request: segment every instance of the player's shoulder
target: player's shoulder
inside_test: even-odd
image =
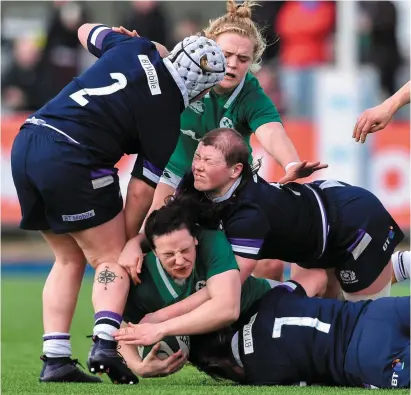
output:
[[[238,96],[237,100],[233,104],[237,109],[240,113],[249,110],[255,110],[263,108],[265,109],[270,108],[275,108],[275,107],[272,101],[266,94],[262,88],[257,78],[249,72],[248,72],[245,78],[244,84]]]
[[[218,239],[224,236],[224,233],[219,229],[211,229],[200,227],[197,233],[197,238],[199,242],[202,241],[212,239]]]
[[[254,97],[252,98],[266,97],[266,95],[260,84],[258,80],[252,73],[248,72],[245,77],[244,84],[242,88],[239,96],[241,100],[242,101],[247,98]]]

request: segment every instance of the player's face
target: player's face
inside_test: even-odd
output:
[[[155,236],[153,240],[155,247],[155,252],[165,270],[173,279],[182,280],[188,278],[191,274],[194,267],[196,256],[196,246],[198,243],[196,238],[192,236],[186,228],[185,228],[160,236]]]
[[[204,146],[201,142],[198,146],[193,158],[192,167],[194,178],[194,186],[197,190],[210,193],[214,195],[218,196],[223,189],[231,182],[233,173],[232,168],[228,166],[223,153],[219,150],[211,146]]]
[[[218,93],[223,93],[234,89],[241,81],[251,66],[252,64],[254,52],[254,44],[252,40],[247,37],[234,33],[223,33],[216,37],[216,41],[224,52],[227,62],[226,74],[222,82],[213,89]]]

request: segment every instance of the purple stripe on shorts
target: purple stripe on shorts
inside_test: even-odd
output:
[[[113,31],[111,29],[107,29],[102,31],[98,34],[96,41],[96,43],[95,47],[101,50],[102,50],[102,44],[104,39],[107,35],[108,34]]]
[[[262,245],[264,241],[263,239],[253,239],[235,238],[228,238],[228,239],[232,245],[244,246],[247,247],[260,248]]]
[[[99,319],[105,318],[109,318],[114,320],[120,324],[122,321],[122,316],[119,314],[109,311],[100,311],[94,315],[95,321],[96,321]]]
[[[52,340],[70,340],[70,335],[43,335],[43,341]]]
[[[283,283],[284,284],[279,285],[276,287],[274,288],[281,287],[285,288],[290,292],[294,292],[292,291],[296,290],[287,284]]]
[[[364,236],[366,232],[362,229],[360,229],[356,232],[358,232],[358,235],[356,239],[352,245],[348,247],[347,251],[350,253],[352,252],[359,243]]]
[[[115,171],[112,169],[105,169],[104,168],[100,169],[92,170],[90,174],[91,174],[91,178],[94,179],[106,176],[115,174]]]
[[[144,160],[143,163],[143,167],[147,169],[151,172],[159,177],[161,177],[161,176],[163,172],[162,170],[158,168],[150,162],[146,160]]]

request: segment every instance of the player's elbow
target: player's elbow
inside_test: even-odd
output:
[[[88,35],[91,30],[91,24],[87,23],[82,25],[81,25],[78,30],[78,38],[80,42],[84,48],[87,48],[87,41]]]
[[[231,303],[226,303],[226,305],[223,311],[223,316],[224,326],[230,325],[231,324],[238,320],[240,313],[240,300],[236,301],[233,300]]]

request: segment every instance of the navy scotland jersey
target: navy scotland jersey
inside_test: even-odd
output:
[[[236,255],[247,258],[255,259],[276,258],[292,262],[305,261],[319,257],[324,250],[326,235],[326,216],[323,204],[315,190],[308,185],[303,185],[296,183],[290,183],[282,186],[276,183],[269,183],[256,175],[253,179],[242,180],[239,186],[226,201],[221,202],[226,207],[221,211],[223,227]]]
[[[257,312],[251,311],[249,321],[235,335],[238,339],[238,350],[233,346],[233,354],[244,368],[246,382],[259,385],[270,384],[292,385],[298,383],[352,386],[371,386],[384,388],[409,387],[410,333],[409,335],[410,297],[396,298],[383,298],[376,301],[363,301],[355,303],[328,299],[308,298],[299,284],[288,282],[274,288],[262,299]]]
[[[275,183],[268,183],[260,177],[255,176],[246,180],[242,180],[223,196],[213,200],[215,205],[221,205],[219,211],[222,225],[236,255],[250,259],[279,259],[289,262],[293,262],[305,268],[335,268],[336,275],[344,291],[355,292],[366,288],[373,283],[390,260],[395,248],[405,235],[381,203],[372,193],[362,188],[333,180],[319,181],[305,184],[293,183],[282,185]]]
[[[134,168],[136,175],[149,185],[155,187],[179,138],[180,113],[188,103],[188,94],[183,81],[169,60],[161,58],[154,44],[145,38],[131,38],[114,32],[106,26],[99,25],[92,29],[87,40],[88,50],[99,58],[91,67],[65,87],[57,96],[26,120],[14,141],[11,154],[12,173],[22,212],[21,228],[29,230],[52,230],[56,233],[67,233],[92,228],[113,219],[123,208],[123,203],[116,164],[123,154],[139,153]]]
[[[64,88],[57,96],[32,115],[63,131],[71,138],[107,162],[114,164],[125,154],[142,153],[150,162],[150,156],[154,156],[154,165],[164,167],[167,162],[168,156],[161,161],[166,163],[155,163],[156,149],[160,154],[166,145],[167,156],[172,153],[179,132],[180,114],[188,103],[187,96],[183,97],[184,89],[179,89],[178,82],[184,85],[171,63],[168,59],[162,59],[154,44],[146,38],[133,38],[114,32],[106,26],[97,26],[90,32],[87,42],[88,50],[99,59],[88,69]]]

